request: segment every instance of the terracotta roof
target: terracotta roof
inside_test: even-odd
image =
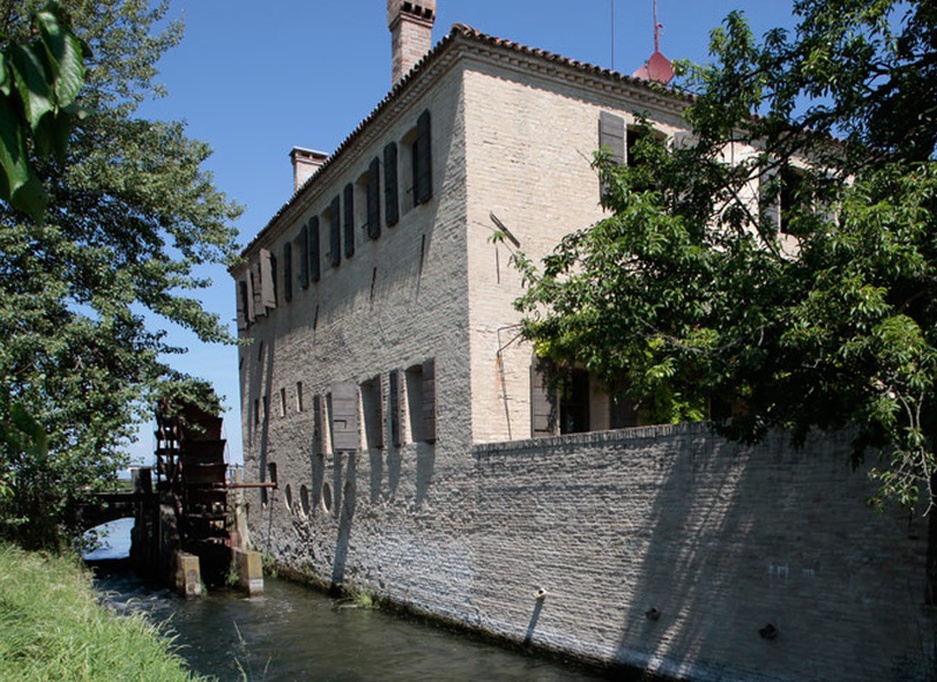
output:
[[[455,23],[445,37],[417,63],[407,75],[401,78],[363,121],[340,144],[317,171],[312,175],[274,215],[242,251],[242,256],[252,249],[257,241],[297,202],[307,187],[331,166],[336,158],[357,139],[368,126],[416,80],[455,42],[460,39],[482,44],[547,61],[559,67],[571,68],[588,75],[633,87],[644,89],[649,93],[664,94],[667,98],[689,103],[693,98],[682,92],[598,66],[565,57],[561,55],[486,34],[465,24]]]

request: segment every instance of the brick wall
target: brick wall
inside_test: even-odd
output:
[[[813,438],[804,451],[793,451],[779,434],[756,448],[744,448],[711,435],[704,424],[649,428],[475,448],[477,487],[475,550],[475,602],[489,628],[551,647],[641,665],[670,675],[694,678],[899,680],[925,676],[922,647],[935,659],[934,614],[922,606],[926,524],[920,515],[893,511],[878,517],[864,503],[871,491],[866,475],[849,471],[846,437]],[[549,592],[532,629],[536,588]],[[773,640],[758,633],[770,623],[777,631]],[[652,607],[660,614],[656,621],[646,617]]]
[[[622,663],[690,679],[924,680],[934,662],[934,614],[922,605],[926,527],[921,515],[893,510],[879,517],[863,501],[872,490],[864,474],[850,471],[846,437],[814,438],[803,451],[792,451],[780,435],[753,449],[726,443],[701,424],[642,428],[473,447],[462,460],[435,466],[428,445],[410,445],[397,452],[367,452],[328,460],[325,476],[346,492],[333,515],[316,507],[308,517],[286,509],[281,488],[265,511],[251,510],[254,542],[285,564],[316,581],[364,589],[415,610],[513,640],[605,663]],[[758,634],[771,623],[777,634],[772,640]],[[660,612],[656,621],[646,617],[651,608]]]

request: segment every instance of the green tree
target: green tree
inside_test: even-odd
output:
[[[927,600],[937,602],[937,529],[935,503],[937,460],[937,164],[937,4],[888,0],[800,0],[795,4],[796,30],[773,30],[757,41],[741,15],[733,12],[711,36],[712,65],[683,65],[681,86],[694,96],[683,115],[692,132],[688,140],[666,143],[646,134],[636,150],[637,164],[615,168],[600,151],[596,164],[609,190],[604,200],[609,217],[569,235],[541,265],[516,257],[529,288],[516,305],[525,313],[524,332],[540,352],[562,364],[579,364],[609,381],[626,377],[628,393],[662,419],[678,421],[703,415],[711,395],[733,402],[738,414],[718,427],[731,437],[754,443],[774,427],[789,430],[798,445],[811,429],[854,429],[856,464],[871,450],[879,455],[873,474],[880,485],[879,501],[896,500],[931,512],[931,537],[927,570]],[[750,147],[756,154],[732,154]]]
[[[30,208],[14,201],[0,203],[0,423],[24,425],[21,409],[48,435],[45,457],[7,442],[0,444],[0,474],[7,482],[8,494],[0,500],[0,532],[28,546],[55,545],[61,536],[68,502],[110,481],[125,460],[124,446],[164,389],[177,394],[196,383],[174,373],[161,358],[182,350],[167,345],[164,330],[147,328],[144,316],[160,317],[194,331],[203,341],[231,341],[218,317],[203,310],[193,292],[210,284],[197,276],[197,267],[208,262],[231,262],[236,256],[235,233],[230,224],[240,211],[212,186],[211,177],[199,167],[209,154],[208,146],[186,138],[183,123],[145,121],[134,114],[141,101],[163,93],[154,82],[158,57],[182,38],[179,23],[163,24],[168,5],[129,0],[98,0],[66,3],[73,31],[91,48],[85,53],[86,79],[73,103],[94,114],[77,120],[59,154],[46,154],[37,137],[26,147],[27,162],[46,199],[44,222],[30,219]],[[39,0],[0,0],[0,31],[7,45],[28,45],[35,37],[31,17],[41,8]]]

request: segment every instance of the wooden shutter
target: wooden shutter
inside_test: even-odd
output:
[[[321,272],[320,239],[319,216],[315,216],[310,220],[309,227],[309,252],[310,278],[312,282],[317,282],[320,280]]]
[[[396,448],[401,445],[400,431],[401,417],[401,411],[399,370],[392,370],[389,375],[388,410],[390,417],[390,434],[392,443]]]
[[[428,202],[432,197],[432,162],[431,133],[430,114],[429,110],[424,110],[417,120],[417,137],[414,147],[413,167],[414,171],[414,205],[419,205]]]
[[[338,382],[332,385],[331,409],[332,413],[331,420],[332,444],[334,452],[345,451],[357,451],[359,447],[358,410],[357,387],[353,382]]]
[[[422,367],[422,439],[428,443],[434,443],[436,439],[436,397],[435,374],[435,358],[430,358],[425,360]]]
[[[600,113],[599,138],[599,146],[605,151],[609,152],[612,160],[618,164],[622,164],[626,162],[625,147],[625,125],[622,117],[604,111]]]
[[[380,191],[380,164],[379,159],[375,157],[371,162],[369,168],[367,191],[367,224],[368,228],[367,232],[369,239],[376,239],[380,236],[381,230]]]
[[[347,259],[351,257],[355,254],[354,193],[354,186],[349,182],[344,188],[344,252]]]
[[[312,455],[320,455],[324,454],[324,449],[323,426],[324,422],[323,417],[323,403],[322,396],[317,394],[313,398],[313,423],[312,446]]]
[[[382,448],[384,443],[382,398],[381,393],[381,379],[379,375],[363,383],[361,387],[362,407],[367,444],[368,448]]]
[[[330,262],[332,267],[337,267],[341,261],[341,233],[340,196],[335,196],[332,201],[330,207]]]
[[[275,268],[275,260],[273,255],[267,249],[260,249],[259,264],[261,302],[262,308],[276,309]]]
[[[249,269],[248,280],[249,298],[250,304],[248,312],[248,319],[252,321],[256,319],[257,316],[266,314],[262,305],[260,272],[260,265],[258,261],[250,265]]]
[[[292,243],[288,239],[283,246],[283,297],[286,302],[291,302],[293,291],[292,272]]]
[[[549,362],[535,358],[531,367],[531,377],[530,381],[531,391],[530,405],[531,409],[531,436],[535,438],[555,435],[557,431],[556,393],[549,387]]]
[[[300,269],[299,280],[302,289],[307,289],[309,285],[309,228],[307,223],[301,227],[299,235],[300,257]]]
[[[397,147],[396,143],[392,142],[384,147],[384,184],[385,216],[388,228],[398,224],[399,218],[398,181],[397,176]]]
[[[237,327],[238,331],[247,329],[248,325],[247,312],[247,285],[245,280],[238,280],[236,284],[237,310]]]
[[[255,262],[250,264],[247,274],[247,293],[250,304],[247,311],[247,319],[253,322],[259,316],[264,314],[264,309],[260,301],[260,263]]]

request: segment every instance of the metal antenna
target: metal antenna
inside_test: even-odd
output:
[[[654,34],[654,40],[655,52],[659,52],[659,34],[661,26],[658,22],[657,15],[657,0],[654,0],[653,5]]]
[[[614,0],[611,0],[611,70],[614,71],[615,67],[615,13],[614,8],[615,4]]]

